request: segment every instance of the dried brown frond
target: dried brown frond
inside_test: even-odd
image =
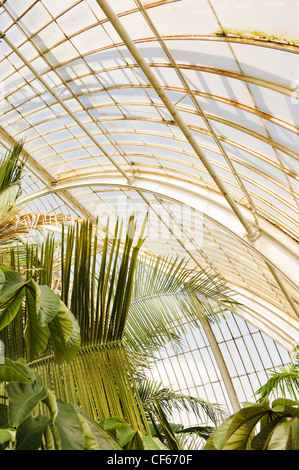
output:
[[[38,230],[45,228],[52,228],[53,230],[61,228],[62,224],[74,223],[71,217],[62,214],[54,215],[33,213],[21,214],[17,212],[7,214],[0,222],[0,245],[21,238],[25,235],[28,235],[31,231]]]

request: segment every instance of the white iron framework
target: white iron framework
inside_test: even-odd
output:
[[[21,202],[23,209],[72,214],[93,219],[106,213],[126,216],[131,209],[140,214],[149,213],[151,231],[144,248],[146,252],[177,254],[188,259],[191,266],[203,267],[221,274],[240,302],[239,315],[289,352],[299,339],[299,232],[298,228],[299,190],[299,38],[297,23],[299,3],[294,1],[285,9],[284,1],[186,0],[4,0],[0,2],[0,76],[1,80],[0,135],[2,152],[23,138],[27,165]],[[213,333],[206,332],[227,391],[234,385]],[[238,407],[238,397],[231,399],[233,409]]]

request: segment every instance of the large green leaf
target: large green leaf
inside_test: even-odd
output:
[[[0,404],[0,428],[4,428],[8,426],[8,406],[4,404]]]
[[[51,342],[52,344],[56,362],[61,363],[65,361],[70,362],[75,357],[79,350],[81,342],[80,335],[80,330],[77,322],[74,316],[68,308],[60,300],[60,306],[58,312],[53,320],[48,325],[51,335]]]
[[[20,283],[9,286],[9,292],[7,292],[7,286],[8,275],[6,275],[6,281],[3,287],[2,292],[2,297],[0,300],[0,330],[6,327],[15,317],[19,310],[25,295],[25,283]],[[11,281],[11,276],[9,276],[9,281]]]
[[[6,327],[15,317],[19,310],[26,293],[25,287],[28,283],[24,281],[20,273],[4,267],[5,266],[1,265],[1,270],[5,277],[5,281],[2,287],[0,299],[0,330]]]
[[[46,285],[40,285],[39,287],[41,292],[40,299],[40,304],[38,314],[38,320],[39,324],[43,327],[47,325],[57,314],[60,307],[60,301],[57,295]]]
[[[206,444],[204,448],[204,450],[222,450],[224,446],[226,441],[227,431],[230,425],[233,418],[234,417],[230,417],[220,426],[215,430],[213,434],[209,437]]]
[[[116,431],[116,436],[117,440],[121,447],[123,447],[127,445],[135,436],[137,431],[131,426],[131,425],[127,424],[126,425],[118,427]]]
[[[8,412],[9,422],[11,426],[17,426],[23,422],[31,413],[39,402],[47,397],[47,393],[41,378],[37,374],[34,383],[20,383],[12,382],[6,385],[5,388],[9,401]]]
[[[26,322],[24,332],[24,337],[29,361],[32,361],[40,357],[44,352],[48,343],[50,335],[50,331],[49,326],[51,325],[53,348],[58,362],[69,361],[77,354],[80,344],[80,332],[78,324],[74,317],[67,307],[63,304],[56,294],[46,285],[39,285],[32,279],[24,281],[20,273],[12,270],[3,265],[0,265],[1,279],[5,278],[2,288],[0,299],[0,330],[7,326],[14,318],[18,312],[26,295]]]
[[[223,450],[244,450],[249,447],[254,436],[252,434],[257,424],[264,416],[269,414],[271,411],[270,407],[265,403],[261,404],[258,404],[242,409],[234,415],[227,430],[226,441],[225,445],[223,446]]]
[[[296,419],[291,420],[288,438],[286,444],[286,450],[299,450],[299,418],[294,418]]]
[[[80,419],[84,435],[85,440],[84,445],[84,450],[104,450],[100,448],[97,440],[89,425],[89,424],[83,417],[79,415],[79,419]]]
[[[168,447],[163,444],[159,439],[155,437],[151,437],[148,435],[143,435],[142,440],[143,438],[144,446],[145,450],[160,450],[160,451],[164,450],[169,450]]]
[[[5,282],[3,286],[2,285],[2,290],[0,300],[0,306],[15,296],[15,293],[25,286],[26,283],[19,272],[11,270],[12,269],[7,269],[4,271],[5,277]],[[3,267],[2,270],[3,272]]]
[[[44,433],[45,449],[46,450],[56,450],[54,437],[53,434],[52,430],[52,426],[49,425],[45,427]]]
[[[12,434],[8,431],[3,429],[0,429],[0,450],[4,450],[9,444],[12,438]]]
[[[242,409],[233,415],[226,421],[210,436],[204,449],[207,450],[299,450],[299,417],[298,402],[291,400],[280,398],[274,401],[271,408],[266,397],[261,404],[246,404],[246,407]]]
[[[84,433],[85,437],[85,443],[84,448],[88,450],[121,450],[121,447],[114,438],[97,423],[93,420],[80,409],[77,406],[76,408],[80,418]]]
[[[57,443],[58,449],[63,450],[83,450],[85,445],[85,437],[83,429],[80,418],[74,406],[70,403],[64,403],[57,399],[58,412],[57,416],[55,420],[55,426],[57,430],[59,436],[59,440]]]
[[[44,432],[46,427],[50,421],[47,417],[40,415],[34,418],[30,416],[26,419],[18,426],[16,434],[16,450],[36,450],[40,449],[41,445],[42,436]]]
[[[9,358],[5,358],[4,363],[0,365],[0,381],[11,382],[20,382],[22,383],[31,382],[32,378],[29,371],[24,366],[24,365],[18,362],[10,360]]]
[[[43,404],[44,402],[48,408],[52,419],[54,424],[58,413],[58,408],[56,398],[53,392],[47,388],[46,389],[46,396],[43,400]]]
[[[127,423],[124,418],[116,416],[114,416],[103,420],[101,423],[101,427],[102,425],[104,429],[112,433],[117,429],[119,428],[127,425]]]
[[[278,398],[272,402],[272,410],[277,413],[283,413],[287,415],[299,417],[299,410],[298,405],[299,407],[299,402],[290,399],[282,398]]]
[[[132,438],[127,444],[125,447],[126,450],[146,450],[146,446],[144,440],[143,441],[143,436],[140,431],[136,431],[132,437]]]
[[[274,419],[256,435],[252,442],[252,450],[299,450],[299,418],[289,419],[283,414]]]
[[[278,447],[281,450],[283,445],[283,448],[288,437],[289,429],[285,428],[284,424],[285,418],[282,416],[277,416],[276,418],[271,420],[268,424],[262,427],[260,431],[253,439],[251,443],[251,449],[256,450],[274,450]]]
[[[0,269],[0,298],[2,295],[2,288],[5,282],[5,276],[4,272]]]
[[[33,294],[31,290],[28,289],[26,293],[27,320],[24,332],[24,336],[28,358],[29,362],[33,361],[41,356],[45,350],[48,343],[49,338],[50,334],[49,330],[47,326],[42,327],[38,321],[37,314],[37,310],[36,299]]]

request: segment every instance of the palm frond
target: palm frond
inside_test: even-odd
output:
[[[137,227],[133,216],[129,220],[124,242],[122,243],[123,224],[117,220],[115,227],[113,240],[109,239],[109,220],[107,224],[106,234],[103,240],[98,240],[97,232],[91,222],[85,222],[63,233],[61,264],[62,292],[62,299],[65,303],[70,305],[71,310],[80,323],[83,344],[118,341],[122,339],[130,305],[134,278],[134,274],[138,253],[143,242],[144,225],[141,229],[139,236],[134,242]]]
[[[21,179],[24,166],[25,160],[21,160],[21,154],[23,147],[23,143],[20,141],[8,152],[0,158],[0,193],[8,189],[13,185],[19,185]]]
[[[275,393],[282,397],[286,397],[290,396],[294,400],[298,400],[299,394],[299,372],[298,368],[296,364],[292,364],[288,367],[282,367],[277,371],[270,371],[270,377],[264,385],[257,390],[256,395],[259,397],[257,401],[262,402],[267,395],[268,397],[271,393]]]
[[[18,197],[20,196],[21,190],[21,179],[24,163],[21,159],[22,143],[18,143],[8,152],[0,158],[0,221],[8,218]],[[5,225],[4,227],[0,227],[0,234],[5,226]]]
[[[234,303],[229,297],[229,292],[221,278],[208,274],[204,271],[189,270],[185,260],[171,257],[139,257],[136,268],[134,285],[125,334],[125,337],[129,347],[148,348],[152,345],[152,352],[158,347],[164,346],[167,341],[173,342],[176,337],[175,345],[179,346],[178,338],[186,333],[186,319],[192,327],[199,328],[203,316],[213,322],[220,316],[224,317],[228,308],[233,308]]]
[[[187,263],[183,260],[170,258],[144,257],[139,254],[143,241],[141,234],[133,247],[133,239],[137,229],[134,217],[130,218],[124,238],[122,222],[118,221],[112,229],[112,237],[108,220],[104,237],[99,237],[96,226],[88,221],[81,223],[62,231],[61,274],[62,301],[68,305],[80,324],[83,344],[91,344],[119,339],[124,339],[128,348],[144,353],[152,352],[170,342],[179,349],[186,330],[183,320],[187,319],[197,328],[203,315],[211,320],[223,315],[227,308],[232,306],[232,301],[228,299],[228,292],[222,280],[206,273],[188,269]],[[144,231],[146,220],[140,232]]]
[[[13,209],[7,212],[4,217],[0,218],[0,253],[4,253],[8,246],[11,246],[19,240],[25,244],[32,233],[32,244],[34,244],[36,239],[36,231],[45,231],[54,232],[56,227],[59,231],[62,224],[64,224],[70,219],[62,214],[59,214],[53,216],[46,214],[34,214],[36,213],[21,214]]]
[[[112,229],[114,234],[111,239],[109,221],[104,237],[100,237],[93,223],[86,221],[62,228],[60,283],[61,300],[70,308],[80,326],[82,347],[78,356],[64,372],[51,370],[50,378],[61,393],[65,394],[68,386],[78,394],[78,402],[85,410],[92,405],[92,412],[99,416],[106,417],[115,412],[125,417],[130,413],[130,422],[140,429],[147,426],[143,408],[127,352],[146,354],[175,339],[178,344],[185,331],[184,318],[198,326],[203,315],[213,318],[223,314],[230,304],[223,282],[204,273],[189,269],[183,260],[168,258],[142,258],[139,254],[144,238],[145,221],[138,236],[135,218],[131,216],[126,231],[119,220]],[[43,275],[50,284],[53,259],[53,246],[50,242],[41,250],[28,249],[28,256],[31,260],[25,268],[38,279]],[[164,390],[158,401],[164,404],[165,410],[184,409],[198,413],[202,410],[209,414],[210,419],[217,419],[209,403],[186,396],[176,396]],[[44,377],[50,372],[49,361],[45,366],[40,366]],[[84,391],[84,382],[88,378],[89,386],[88,391]],[[63,383],[58,377],[64,377]]]
[[[225,416],[225,411],[218,405],[214,403],[210,403],[200,398],[175,392],[174,392],[169,388],[165,388],[161,382],[154,381],[147,377],[146,379],[141,380],[137,380],[138,391],[145,409],[153,415],[154,413],[156,400],[158,400],[160,405],[162,408],[165,415],[170,418],[174,411],[185,411],[188,413],[193,413],[198,418],[202,419],[202,411],[216,426]]]

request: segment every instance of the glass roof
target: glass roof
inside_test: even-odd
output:
[[[149,234],[144,248],[146,252],[177,254],[188,259],[191,265],[212,269],[223,276],[242,304],[239,311],[242,317],[266,331],[270,337],[288,349],[298,342],[299,292],[298,284],[299,118],[299,36],[297,24],[299,1],[293,1],[286,10],[284,1],[186,0],[27,0],[3,0],[0,4],[0,75],[1,81],[0,134],[2,151],[24,138],[27,167],[23,187],[23,210],[76,215],[93,218],[110,214],[126,216],[133,211],[141,216],[149,211]]]

